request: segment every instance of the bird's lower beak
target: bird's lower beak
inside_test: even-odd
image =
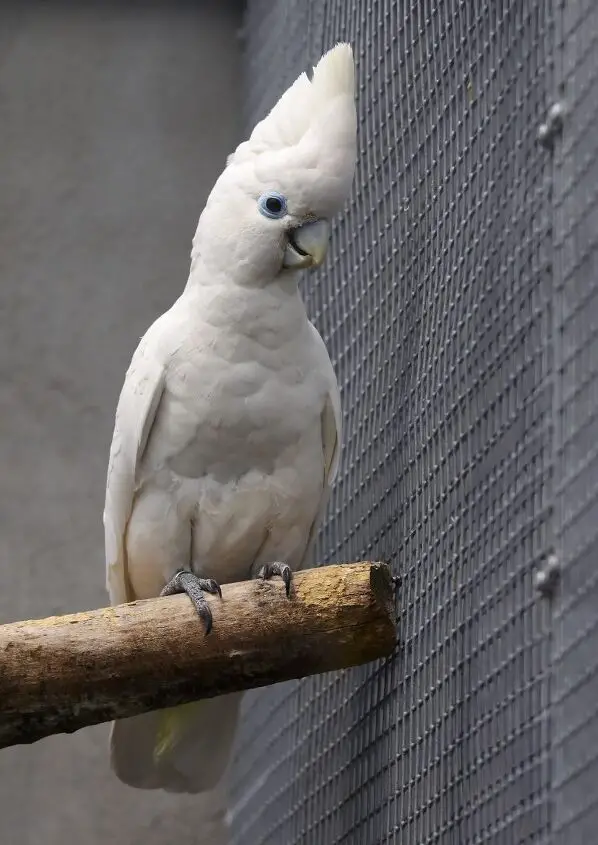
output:
[[[284,252],[283,267],[295,270],[321,266],[326,256],[330,230],[330,226],[327,220],[320,220],[305,224],[289,232],[288,242]]]

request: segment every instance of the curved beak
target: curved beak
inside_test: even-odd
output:
[[[326,255],[330,232],[330,223],[326,220],[318,220],[303,225],[291,231],[288,240],[284,253],[283,264],[284,268],[296,270],[317,267],[323,263]]]

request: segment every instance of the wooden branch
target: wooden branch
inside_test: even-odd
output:
[[[212,633],[206,636],[188,598],[182,595],[148,600],[88,612],[0,626],[0,748],[35,741],[52,734],[72,731],[97,723],[233,691],[248,689],[359,664],[390,655],[396,640],[390,571],[386,564],[364,562],[353,564],[329,566],[296,573],[289,600],[280,579],[267,582],[251,581],[222,586],[223,598],[209,596],[214,622]]]

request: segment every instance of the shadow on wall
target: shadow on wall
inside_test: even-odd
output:
[[[3,7],[0,34],[0,109],[2,128],[0,167],[0,447],[0,622],[88,608],[108,603],[104,589],[102,513],[106,466],[116,400],[133,350],[148,325],[182,290],[188,271],[191,241],[203,202],[240,132],[238,62],[241,3],[206,2],[157,4],[16,4]],[[82,845],[196,843],[199,802],[127,789],[110,774],[106,750],[106,725],[68,737],[54,737],[34,745],[0,752],[0,813],[3,842],[55,845],[74,840]]]

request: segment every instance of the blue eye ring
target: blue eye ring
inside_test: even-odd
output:
[[[285,216],[287,212],[287,202],[285,197],[277,191],[269,191],[262,194],[258,200],[258,207],[261,214],[270,219],[279,219]]]

